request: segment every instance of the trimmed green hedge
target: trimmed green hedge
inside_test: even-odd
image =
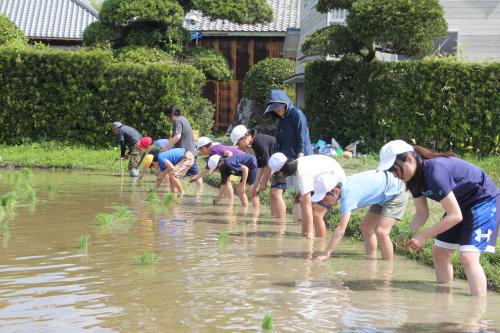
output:
[[[417,61],[363,63],[347,59],[343,61],[322,61],[310,63],[306,68],[305,95],[306,109],[312,137],[327,139],[334,137],[345,144],[361,138],[364,151],[378,152],[381,146],[390,139],[399,138],[409,140],[413,139],[420,144],[442,150],[451,148],[457,152],[470,151],[482,154],[500,154],[500,99],[497,94],[500,83],[500,63],[467,63],[449,59],[432,59]]]
[[[171,104],[178,106],[186,117],[192,121],[193,128],[205,132],[212,128],[214,107],[207,101],[199,96],[205,83],[205,78],[203,74],[190,65],[168,63],[145,65],[129,63],[115,63],[111,53],[97,50],[72,52],[48,50],[18,49],[5,47],[0,49],[0,142],[14,144],[27,141],[54,140],[96,146],[116,145],[116,139],[111,130],[111,122],[120,121],[136,128],[143,134],[157,138],[167,136],[170,123],[161,116],[162,111]]]

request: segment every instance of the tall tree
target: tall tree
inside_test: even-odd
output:
[[[447,24],[444,18],[444,12],[438,0],[319,0],[316,9],[324,14],[333,9],[347,9],[349,13],[345,25],[334,24],[317,31],[307,38],[301,49],[307,55],[330,55],[340,57],[347,55],[353,55],[365,61],[372,61],[377,51],[395,54],[403,54],[407,56],[420,57],[430,54],[433,50],[435,40],[446,35],[447,29]]]
[[[185,14],[191,10],[196,10],[213,19],[227,19],[233,22],[253,24],[266,22],[272,20],[272,10],[266,0],[122,0],[105,0],[102,4],[99,21],[90,25],[84,32],[84,43],[89,46],[98,44],[107,43],[116,48],[132,45],[154,47],[162,49],[172,54],[177,55],[183,52],[183,48],[189,36],[183,26]]]

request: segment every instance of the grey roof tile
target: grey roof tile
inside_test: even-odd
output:
[[[28,37],[35,38],[68,39],[82,39],[84,29],[90,24],[98,20],[98,12],[85,0],[0,0],[0,13],[5,15],[19,27]]]
[[[196,18],[194,24],[190,24],[186,23],[185,26],[189,31],[214,32],[276,32],[285,33],[288,28],[300,28],[300,0],[267,0],[273,10],[273,21],[268,23],[251,25],[247,24],[239,24],[231,23],[227,20],[210,20],[209,18],[202,16],[200,12],[192,11],[187,16]]]

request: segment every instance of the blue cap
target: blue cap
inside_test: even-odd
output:
[[[264,113],[265,114],[266,114],[275,110],[286,105],[286,103],[279,102],[269,103]]]

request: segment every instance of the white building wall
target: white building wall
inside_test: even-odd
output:
[[[304,64],[308,61],[319,59],[319,57],[306,57],[301,51],[302,44],[305,42],[306,37],[310,35],[316,31],[323,28],[327,25],[327,14],[319,13],[315,8],[317,0],[301,0],[300,5],[301,6],[300,11],[300,35],[299,42],[296,59],[296,74],[300,74],[304,73]]]
[[[440,3],[444,10],[448,26],[448,31],[458,31],[458,54],[467,60],[500,59],[500,0],[457,0],[453,1],[449,0],[441,0]]]

